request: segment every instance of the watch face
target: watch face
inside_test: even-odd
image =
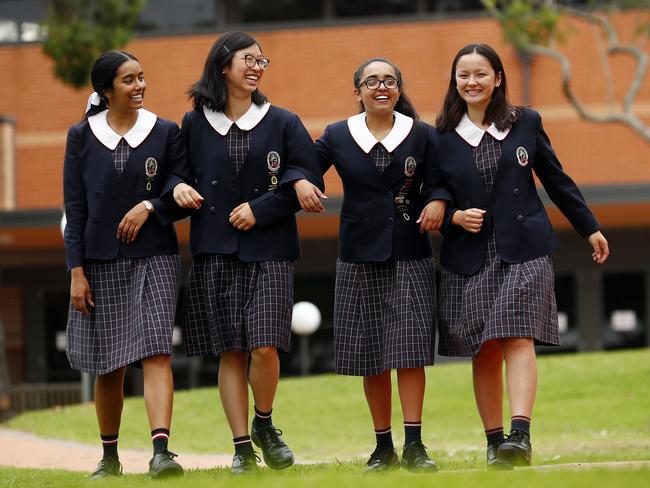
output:
[[[143,201],[144,204],[146,209],[149,211],[151,211],[153,208],[153,204],[152,206],[151,202],[144,200],[146,201]]]

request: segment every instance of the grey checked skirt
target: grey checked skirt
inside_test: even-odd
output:
[[[273,346],[288,352],[290,345],[290,332],[293,302],[293,261],[283,261],[243,262],[234,255],[217,255],[195,256],[190,270],[184,299],[185,317],[185,339],[188,356],[215,355],[229,351],[246,351],[265,346]]]
[[[376,375],[390,369],[420,367],[433,364],[435,333],[435,299],[434,262],[433,257],[418,260],[365,263],[351,263],[337,260],[334,317],[335,371],[340,374],[362,376]]]
[[[440,286],[439,354],[446,356],[474,357],[484,342],[493,339],[524,337],[534,338],[536,345],[560,345],[554,286],[554,273],[550,255],[516,264],[505,263],[498,256],[495,237],[493,233],[488,241],[488,248],[484,264],[473,276],[466,276],[443,269]]]
[[[89,261],[83,266],[95,305],[89,317],[85,316],[70,304],[67,325],[67,355],[71,365],[75,369],[98,375],[105,374],[150,356],[171,354],[171,340],[177,301],[180,270],[180,258],[176,254],[140,258],[130,258],[118,257],[109,261]]]

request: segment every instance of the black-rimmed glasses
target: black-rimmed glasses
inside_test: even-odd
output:
[[[397,89],[400,85],[399,80],[389,77],[382,80],[375,78],[369,78],[360,83],[358,89],[361,85],[365,85],[367,89],[372,90],[378,90],[382,83],[386,89]]]
[[[243,56],[245,63],[249,68],[253,68],[257,65],[262,70],[266,70],[269,66],[270,60],[266,58],[255,58],[253,55],[247,54]]]

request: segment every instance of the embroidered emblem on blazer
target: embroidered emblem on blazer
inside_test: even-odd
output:
[[[525,148],[521,146],[519,146],[516,150],[516,154],[518,163],[522,166],[527,166],[528,162],[528,154]]]
[[[280,156],[276,151],[270,151],[267,155],[267,164],[269,171],[273,172],[277,172],[280,168],[281,163]]]
[[[157,175],[158,163],[154,157],[148,157],[145,162],[145,173],[147,181],[146,186],[146,191],[151,191],[153,178]]]
[[[404,174],[408,177],[412,177],[415,173],[417,163],[414,157],[410,156],[408,157],[407,157],[405,161]]]

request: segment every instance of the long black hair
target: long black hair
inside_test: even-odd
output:
[[[469,44],[461,49],[456,55],[452,63],[448,90],[445,97],[442,112],[437,115],[435,126],[441,132],[447,130],[454,130],[467,110],[467,105],[458,92],[455,75],[458,61],[464,55],[475,53],[486,58],[497,76],[500,75],[501,79],[499,86],[495,86],[491,99],[485,112],[483,124],[493,124],[501,131],[511,127],[521,114],[522,107],[511,105],[508,99],[506,74],[500,58],[494,49],[486,44]]]
[[[361,83],[362,82],[361,77],[365,68],[370,64],[374,62],[380,62],[388,64],[395,72],[399,86],[400,95],[394,108],[394,110],[413,119],[418,120],[419,116],[412,103],[404,92],[402,75],[400,69],[393,63],[387,59],[382,57],[374,57],[363,62],[357,69],[354,74],[353,81],[356,89],[360,89]],[[365,111],[365,108],[362,102],[360,102],[360,113]]]
[[[101,101],[99,105],[92,105],[82,118],[85,120],[89,117],[107,109],[108,103],[105,93],[113,88],[113,83],[119,69],[122,64],[130,60],[139,61],[134,55],[125,51],[115,50],[102,53],[96,60],[93,65],[91,72],[91,83],[94,90],[99,96]]]
[[[206,59],[204,69],[200,79],[187,91],[188,98],[193,100],[193,107],[198,110],[205,106],[209,109],[221,112],[225,108],[228,96],[227,84],[222,71],[225,67],[229,66],[236,51],[255,45],[261,48],[259,44],[252,36],[240,31],[232,31],[224,34],[213,44]],[[257,89],[252,94],[252,102],[258,106],[267,102],[267,98]]]

